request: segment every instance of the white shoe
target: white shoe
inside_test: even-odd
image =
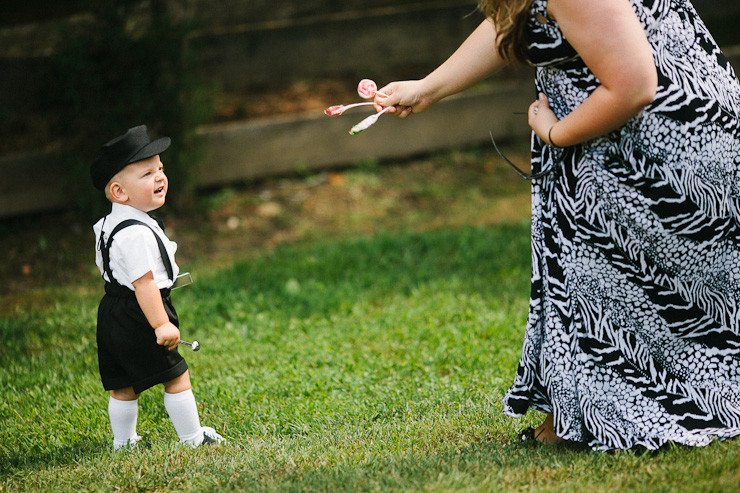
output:
[[[225,441],[222,436],[217,433],[212,427],[202,427],[203,435],[203,439],[200,445],[216,445],[220,444]]]
[[[113,443],[113,447],[114,451],[125,449],[134,449],[142,438],[141,436],[136,435],[123,443],[117,442],[114,438]]]

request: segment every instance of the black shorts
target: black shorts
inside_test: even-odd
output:
[[[106,294],[101,301],[98,309],[97,332],[98,358],[101,379],[105,390],[116,390],[131,387],[137,394],[155,385],[169,381],[183,374],[189,367],[176,348],[172,350],[157,344],[155,332],[147,320],[138,303],[133,292],[127,288],[106,284]],[[179,326],[178,318],[167,289],[163,293],[163,304],[170,320],[175,326]]]

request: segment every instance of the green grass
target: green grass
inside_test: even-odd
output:
[[[98,381],[95,342],[95,312],[99,294],[58,289],[50,294],[59,300],[46,309],[20,309],[0,322],[0,491],[469,491],[541,490],[546,491],[722,491],[740,485],[740,452],[737,441],[719,442],[703,449],[673,448],[654,454],[621,453],[606,455],[572,447],[529,447],[513,442],[515,431],[540,419],[536,412],[520,421],[501,415],[501,399],[516,370],[528,300],[529,278],[529,224],[517,223],[500,226],[408,233],[388,233],[356,239],[279,247],[259,257],[221,270],[195,273],[196,283],[173,294],[180,315],[183,338],[200,340],[201,352],[186,352],[203,423],[213,426],[229,440],[222,447],[187,449],[179,447],[161,401],[161,387],[144,393],[140,400],[138,432],[146,438],[139,450],[112,453],[105,394]]]

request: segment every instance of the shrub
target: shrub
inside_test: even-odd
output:
[[[70,191],[77,198],[77,208],[98,216],[107,207],[102,196],[91,186],[88,169],[96,151],[102,144],[129,128],[143,123],[148,125],[153,138],[166,134],[173,139],[173,146],[162,159],[166,166],[171,183],[179,191],[174,205],[183,208],[189,207],[191,186],[186,169],[198,158],[194,132],[195,127],[205,119],[209,106],[205,98],[206,91],[194,75],[193,57],[187,47],[186,36],[193,26],[171,20],[161,0],[151,2],[149,10],[142,10],[141,2],[106,0],[94,3],[85,19],[63,34],[64,43],[51,57],[41,94],[57,135],[64,139],[64,156],[61,164],[68,169]]]

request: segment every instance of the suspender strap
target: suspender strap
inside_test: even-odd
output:
[[[127,219],[117,225],[110,234],[107,241],[101,250],[104,269],[108,277],[110,283],[116,285],[120,285],[117,280],[113,277],[110,265],[110,258],[109,253],[114,235],[120,230],[133,225],[141,225],[145,226],[151,230],[157,242],[160,253],[166,270],[170,279],[174,282],[174,273],[168,253],[162,240],[155,230],[145,223],[141,221],[133,219]],[[101,229],[101,243],[103,234]]]

